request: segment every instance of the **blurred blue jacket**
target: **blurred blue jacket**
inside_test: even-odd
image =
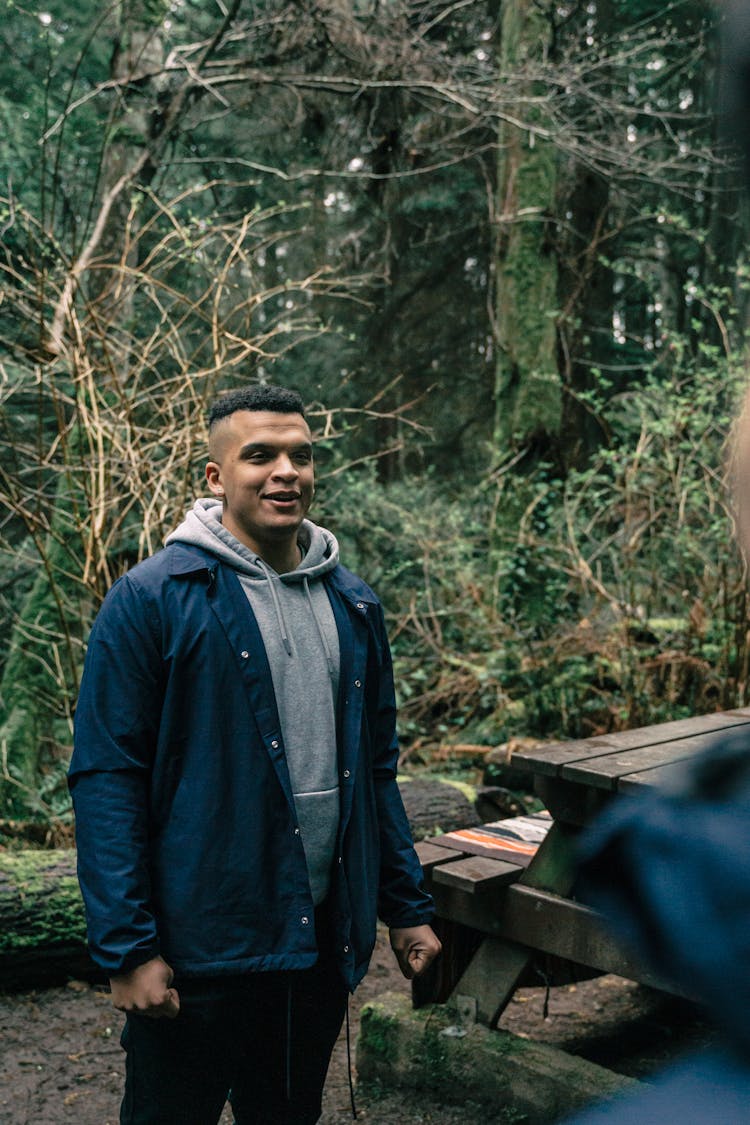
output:
[[[750,734],[748,725],[717,735],[707,749],[675,775],[669,787],[637,797],[620,798],[585,832],[580,849],[579,896],[602,911],[615,935],[644,963],[705,1006],[723,1035],[722,1047],[687,1059],[658,1077],[651,1088],[576,1116],[569,1125],[619,1125],[679,1121],[681,1125],[737,1125],[750,1122]]]
[[[198,548],[174,543],[126,574],[109,591],[91,632],[75,719],[75,747],[68,777],[76,815],[79,876],[86,908],[91,953],[108,975],[126,972],[160,953],[179,974],[196,976],[306,968],[317,960],[312,900],[268,663],[258,626],[234,571]],[[396,780],[397,750],[392,666],[380,601],[360,579],[339,565],[324,579],[339,633],[341,664],[337,727],[341,812],[331,896],[335,938],[342,975],[351,990],[365,974],[374,943],[377,914],[392,928],[430,922],[433,903],[425,891]]]

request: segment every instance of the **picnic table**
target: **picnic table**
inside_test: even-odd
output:
[[[532,814],[447,833],[416,845],[428,887],[436,903],[436,929],[443,943],[443,954],[427,974],[413,983],[414,1005],[452,1000],[464,1018],[494,1027],[519,984],[527,980],[535,965],[541,967],[537,984],[573,966],[573,979],[609,972],[667,991],[678,991],[638,963],[608,934],[597,912],[574,899],[576,839],[582,828],[620,793],[635,794],[666,783],[685,768],[685,761],[705,748],[718,732],[747,725],[750,743],[750,708],[720,712],[581,740],[550,744],[514,753],[513,765],[533,774],[535,791],[546,809]]]

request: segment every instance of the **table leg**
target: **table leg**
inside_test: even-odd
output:
[[[472,928],[444,918],[436,917],[432,925],[442,944],[442,953],[423,974],[412,981],[412,994],[413,1006],[417,1008],[433,1003],[444,1003],[448,1000],[482,942],[482,935]]]
[[[495,1029],[501,1016],[533,958],[533,953],[526,947],[498,938],[486,936],[463,974],[456,984],[449,999],[465,1010],[472,1001],[475,1006],[477,1022]]]
[[[486,936],[458,922],[438,917],[436,922],[445,949],[435,965],[433,979],[414,983],[413,992],[415,1006],[450,1000],[465,1010],[475,1007],[477,1021],[495,1028],[500,1017],[534,958],[533,934],[529,934],[529,945],[521,944],[500,937]],[[518,883],[562,896],[569,894],[575,877],[574,850],[578,830],[556,821]]]

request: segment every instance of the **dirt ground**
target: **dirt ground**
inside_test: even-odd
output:
[[[123,1068],[119,1037],[123,1017],[112,1008],[106,993],[81,981],[71,981],[65,986],[32,992],[0,994],[0,1125],[117,1125]],[[683,1051],[710,1038],[710,1032],[694,1009],[611,975],[549,990],[548,1018],[544,1018],[545,988],[520,989],[504,1015],[501,1026],[517,1034],[553,1044],[625,1074],[642,1077]],[[358,1118],[367,1125],[471,1125],[487,1118],[467,1102],[459,1107],[432,1105],[414,1094],[361,1091],[356,1095]],[[352,1044],[356,1039],[360,1006],[383,990],[409,989],[395,966],[385,933],[381,931],[370,971],[351,1004]],[[342,1031],[334,1053],[325,1092],[322,1125],[341,1125],[351,1121],[345,1037]],[[221,1121],[225,1125],[233,1120],[227,1108]]]

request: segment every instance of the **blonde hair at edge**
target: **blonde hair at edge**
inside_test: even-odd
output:
[[[733,424],[727,443],[726,473],[729,490],[729,505],[734,524],[735,536],[744,558],[746,567],[750,561],[750,385],[748,385],[743,396],[740,410]]]

